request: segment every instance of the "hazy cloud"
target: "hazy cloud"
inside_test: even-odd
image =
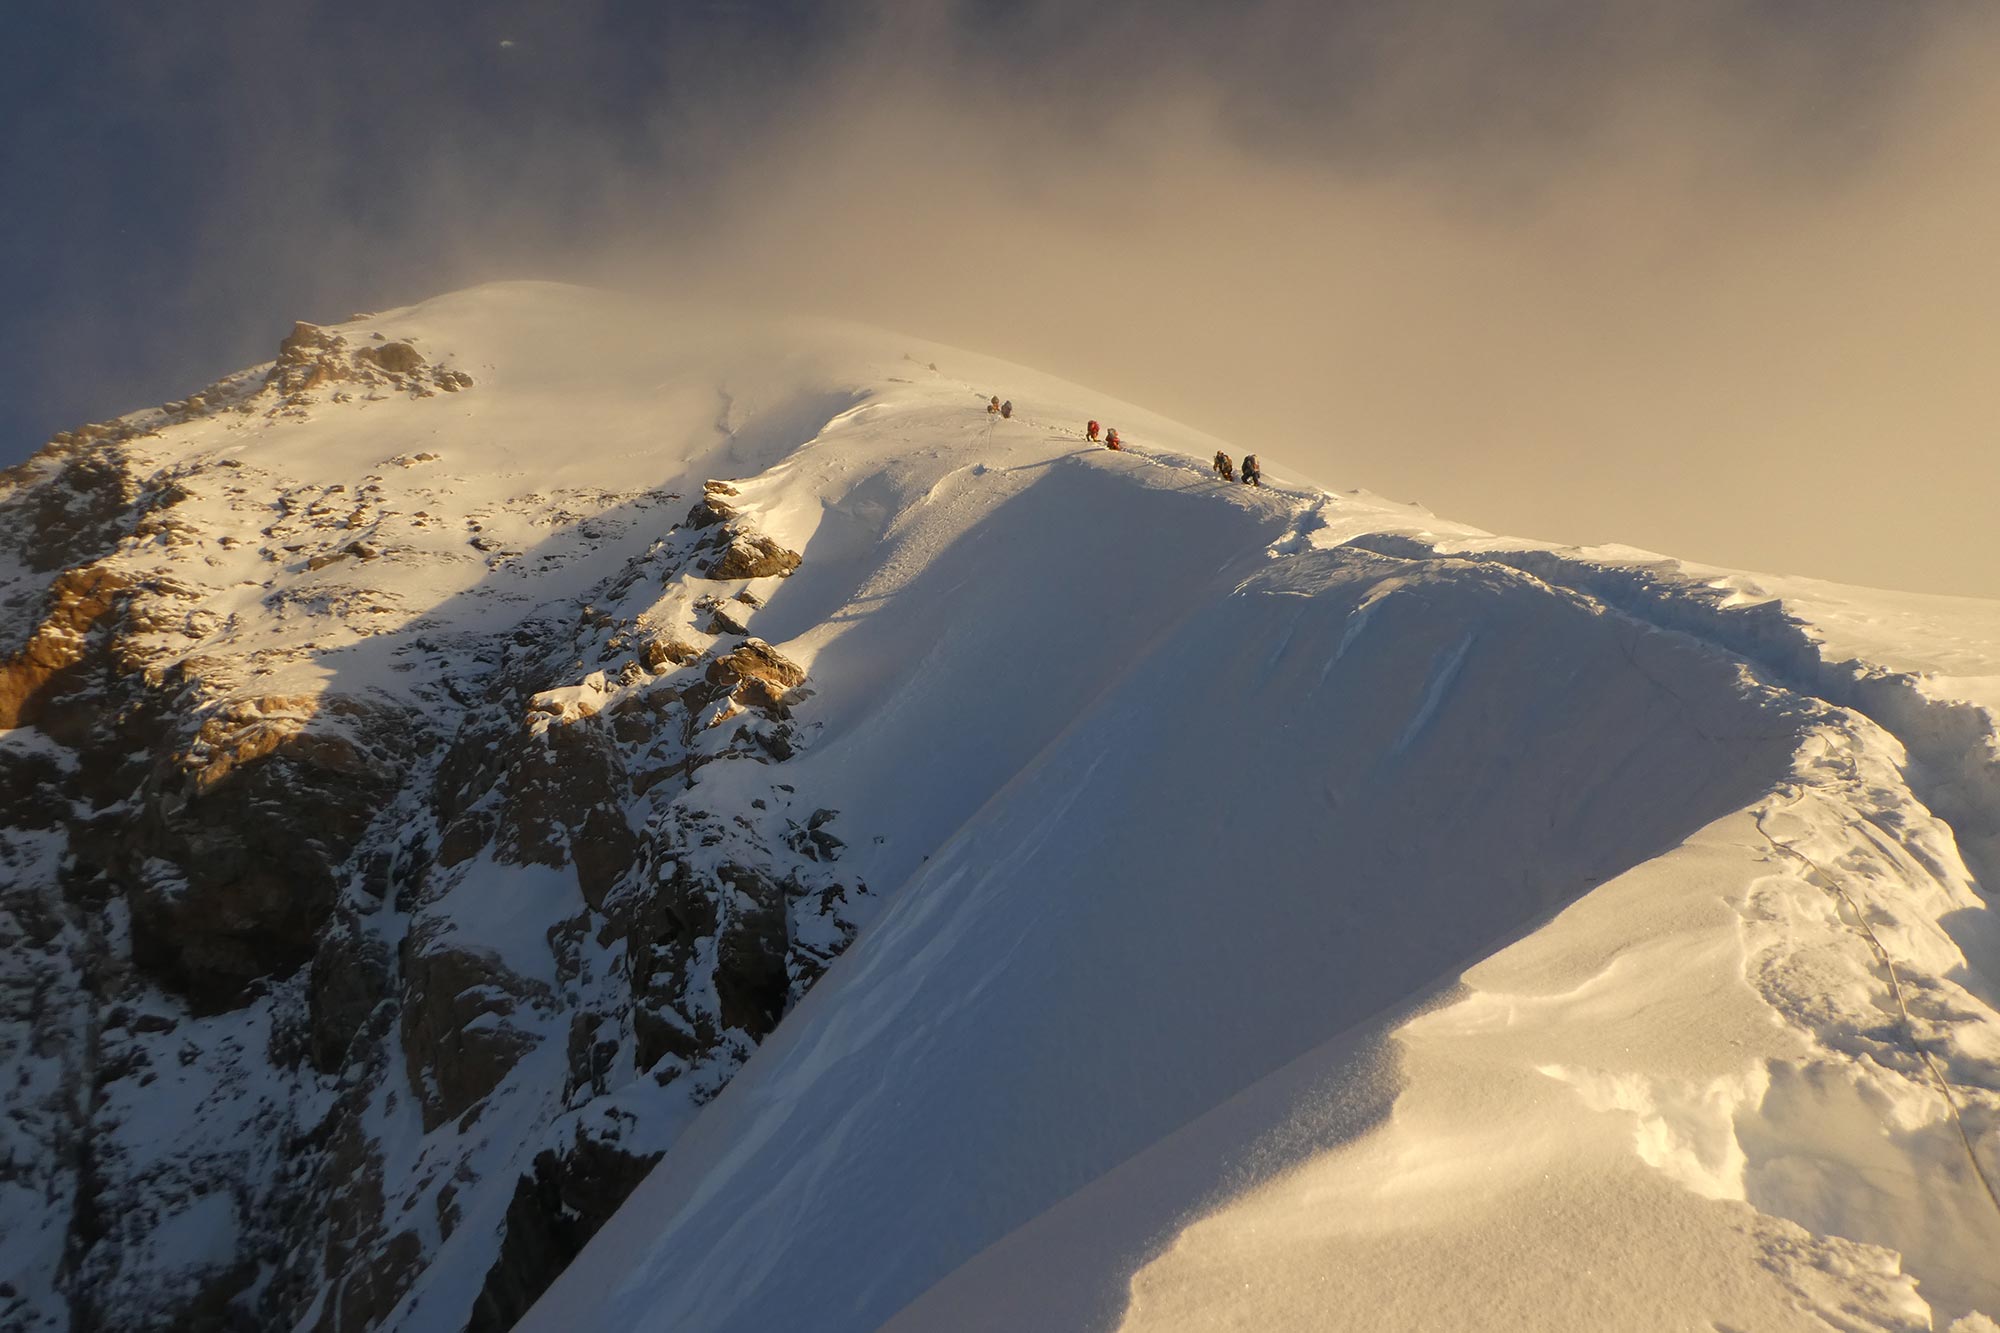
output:
[[[1337,486],[1361,485],[1500,530],[1571,540],[1617,540],[1732,565],[2000,596],[1983,520],[2000,476],[1999,269],[1989,231],[2000,197],[1995,11],[1943,3],[1252,4],[1227,14],[1148,3],[906,3],[859,7],[497,7],[386,24],[367,6],[308,8],[231,25],[195,23],[162,47],[122,30],[110,72],[163,101],[208,78],[165,156],[181,177],[153,183],[162,214],[88,244],[139,247],[131,293],[80,281],[21,355],[44,381],[88,385],[96,416],[183,391],[211,373],[261,357],[289,319],[412,299],[486,276],[576,276],[839,314],[997,353],[1145,402]],[[99,181],[95,206],[130,196]]]

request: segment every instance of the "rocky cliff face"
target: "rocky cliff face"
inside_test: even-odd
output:
[[[194,420],[242,430],[445,392],[477,397],[472,377],[398,337],[361,340],[301,323],[267,372],[236,376],[185,400],[63,436],[0,482],[0,805],[0,1056],[9,1070],[1,1164],[0,1326],[27,1329],[367,1329],[382,1325],[428,1271],[426,1326],[504,1329],[519,1315],[848,942],[868,909],[868,887],[843,869],[844,822],[786,780],[786,761],[812,743],[792,713],[814,682],[750,629],[764,598],[801,560],[736,512],[720,479],[699,502],[669,490],[516,496],[504,517],[421,480],[433,453],[384,457],[358,481],[310,486],[220,451],[190,459],[158,443],[158,432]],[[453,613],[414,616],[383,571],[432,562],[472,568]],[[526,575],[605,543],[630,553],[551,599]]]

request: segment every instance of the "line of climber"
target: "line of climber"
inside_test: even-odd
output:
[[[1123,445],[1117,430],[1113,428],[1106,429],[1094,418],[1086,424],[1086,440],[1091,444],[1102,443],[1109,450],[1122,451]],[[1234,462],[1226,452],[1218,450],[1213,459],[1213,469],[1221,480],[1232,483],[1238,481],[1238,471]],[[1244,456],[1240,471],[1242,483],[1261,489],[1261,465],[1255,454]],[[1003,401],[996,395],[990,399],[987,409],[988,413],[1009,420],[1012,415],[1012,400]]]
[[[1218,450],[1212,461],[1213,469],[1219,478],[1226,482],[1238,481],[1237,470],[1231,457],[1225,452]],[[1241,480],[1243,484],[1261,488],[1261,464],[1254,454],[1245,456],[1241,465]]]
[[[1241,480],[1245,484],[1261,488],[1261,464],[1255,455],[1247,455],[1241,463]],[[1219,451],[1214,456],[1213,465],[1215,472],[1222,480],[1234,483],[1237,479],[1237,471],[1233,461],[1225,452]],[[1122,443],[1116,429],[1112,428],[1105,433],[1102,441],[1109,450],[1122,450]],[[1093,419],[1086,425],[1086,439],[1093,444],[1100,441],[1100,423]]]
[[[1110,450],[1119,451],[1124,447],[1116,428],[1111,428],[1105,433],[1099,422],[1093,419],[1087,423],[1086,438],[1091,444],[1102,443]],[[1013,408],[1011,400],[1002,401],[997,394],[990,398],[986,409],[988,414],[1003,419],[1011,419]]]

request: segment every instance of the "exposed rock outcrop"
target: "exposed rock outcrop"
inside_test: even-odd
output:
[[[536,1156],[531,1173],[520,1177],[506,1214],[504,1240],[497,1260],[488,1272],[465,1333],[503,1333],[516,1322],[619,1207],[658,1160],[658,1153],[637,1154],[623,1150],[609,1130],[596,1133],[582,1133],[561,1152],[546,1151]]]
[[[48,586],[42,620],[21,649],[0,659],[0,729],[42,724],[63,694],[75,692],[86,683],[80,679],[93,652],[92,636],[122,597],[134,587],[130,577],[95,565],[62,571]]]
[[[598,726],[531,725],[508,771],[506,793],[494,854],[503,864],[574,865],[584,900],[599,909],[612,884],[629,868],[637,852],[637,840],[626,822],[622,797],[630,782],[613,735]]]
[[[451,945],[448,924],[431,917],[404,944],[403,1048],[428,1131],[461,1116],[496,1088],[521,1057],[536,1045],[536,1037],[515,1022],[522,1010],[551,1002],[547,987],[516,974],[494,955]]]
[[[129,886],[133,960],[206,1013],[235,1004],[261,979],[288,977],[314,955],[337,898],[337,874],[382,806],[399,789],[410,754],[403,742],[413,732],[407,720],[357,701],[333,699],[320,704],[297,698],[267,698],[229,703],[205,719],[186,749],[157,763],[140,793],[140,814],[101,867]]]
[[[719,496],[712,494],[693,505],[684,521],[687,527],[699,529],[706,528],[725,521],[735,516],[736,510]]]
[[[805,681],[806,672],[763,640],[752,638],[731,652],[713,660],[704,672],[705,679],[730,691],[733,698],[743,705],[773,712],[783,709],[788,694]]]
[[[352,356],[358,361],[365,362],[389,373],[400,375],[412,375],[423,369],[426,364],[424,357],[409,342],[393,341],[356,349]]]
[[[10,1236],[0,1284],[0,1324],[40,1329],[374,1329],[417,1287],[442,1243],[484,1248],[493,1268],[475,1306],[438,1315],[447,1324],[499,1328],[518,1316],[666,1149],[674,1126],[718,1093],[854,934],[871,905],[823,811],[785,779],[784,761],[812,738],[794,711],[812,690],[806,671],[767,642],[741,638],[761,597],[716,583],[785,575],[801,558],[752,527],[726,482],[704,488],[716,520],[665,528],[578,601],[442,622],[397,603],[393,578],[449,522],[495,581],[519,578],[520,534],[491,540],[493,513],[454,511],[434,452],[384,453],[371,474],[307,483],[229,456],[175,457],[150,432],[284,430],[309,406],[394,391],[417,397],[471,383],[409,339],[352,347],[338,330],[298,325],[267,375],[245,374],[121,422],[69,432],[0,485],[0,808],[0,1018],[19,1039],[5,1164],[37,1198],[33,1235]],[[681,498],[667,492],[528,496],[538,522],[590,532]],[[710,809],[700,783],[714,765],[739,765],[728,802]]]
[[[701,571],[704,577],[716,580],[732,580],[789,576],[802,563],[799,554],[786,549],[767,536],[753,533],[734,533],[726,546],[703,564]]]
[[[387,386],[423,396],[438,391],[455,392],[472,386],[474,380],[464,372],[431,363],[408,341],[391,341],[351,348],[346,338],[326,328],[300,321],[279,345],[278,355],[264,382],[285,406],[296,406],[321,389],[345,384]]]
[[[315,1070],[334,1076],[344,1070],[349,1052],[364,1035],[376,1010],[393,999],[394,962],[384,944],[351,917],[322,929],[311,965],[308,990],[308,1056]]]
[[[83,452],[53,479],[32,492],[24,527],[12,534],[29,568],[40,571],[69,569],[104,555],[123,536],[131,522],[130,511],[142,493],[129,467],[116,454]]]
[[[639,660],[648,671],[660,673],[695,660],[702,654],[700,649],[682,639],[664,635],[653,635],[646,639],[640,651]]]

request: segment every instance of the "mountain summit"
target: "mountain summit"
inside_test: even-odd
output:
[[[507,283],[286,336],[275,359],[171,404],[64,434],[0,482],[0,1019],[7,1113],[0,1164],[0,1325],[37,1330],[1584,1328],[1992,1328],[2000,1300],[2000,933],[1984,890],[2000,882],[2000,605],[1730,573],[1623,548],[1566,549],[1492,536],[1371,495],[1308,486],[1267,453],[1263,489],[1219,481],[1206,459],[1232,447],[1059,380],[964,352],[826,322],[742,320],[550,284]],[[1121,452],[1084,441],[1086,419],[1118,428]]]

